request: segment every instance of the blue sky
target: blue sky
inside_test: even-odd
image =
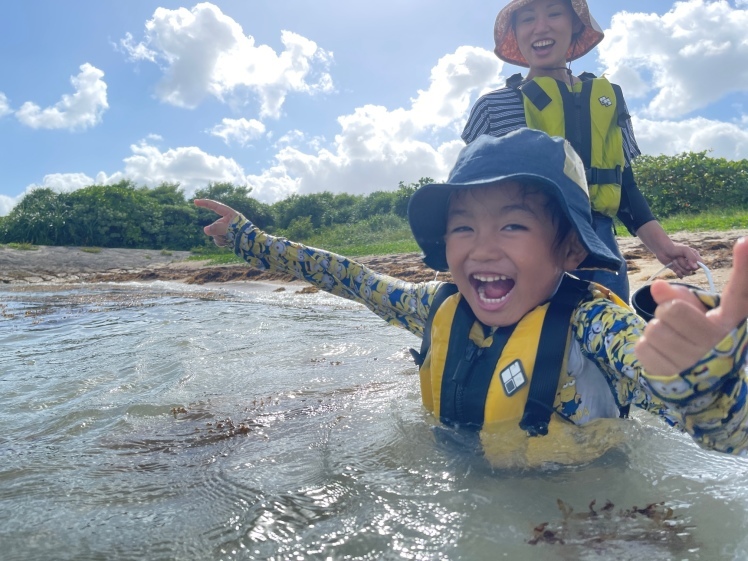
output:
[[[521,69],[501,63],[493,54],[493,22],[504,1],[466,0],[381,0],[377,3],[334,0],[217,0],[200,3],[170,1],[28,0],[4,4],[0,33],[0,216],[7,214],[26,192],[41,185],[61,192],[128,179],[142,186],[178,181],[187,195],[215,180],[250,185],[254,196],[268,203],[292,194],[324,191],[358,193],[393,188],[426,176],[443,180],[462,145],[459,135],[473,101],[482,93],[503,85],[505,78]],[[640,146],[645,154],[674,154],[689,150],[711,150],[712,155],[735,159],[748,158],[748,0],[626,1],[590,0],[590,10],[607,34],[598,49],[572,64],[573,71],[603,73],[623,87]]]

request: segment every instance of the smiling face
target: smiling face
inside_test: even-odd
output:
[[[574,12],[568,0],[536,0],[530,4],[518,10],[514,15],[514,30],[520,52],[528,62],[530,67],[530,73],[528,77],[535,75],[544,75],[544,71],[560,69],[565,66],[567,52],[571,44],[573,33],[581,31],[583,25]]]
[[[553,294],[564,271],[576,268],[586,254],[572,229],[559,243],[556,236],[560,220],[550,212],[548,199],[541,189],[511,181],[495,186],[455,191],[450,200],[445,238],[447,262],[455,284],[479,320],[486,325],[495,327],[511,325],[520,320],[526,313],[547,300]]]

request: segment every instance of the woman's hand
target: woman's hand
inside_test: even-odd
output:
[[[646,372],[658,376],[669,376],[677,374],[693,365],[711,350],[732,330],[748,317],[748,238],[741,238],[736,242],[733,252],[733,270],[723,293],[718,307],[707,311],[703,305],[686,287],[670,284],[661,280],[654,282],[651,287],[651,294],[657,304],[655,318],[646,325],[643,337],[636,343],[635,352]]]
[[[195,199],[194,204],[199,207],[205,208],[219,214],[221,217],[211,224],[203,228],[206,235],[213,237],[214,242],[217,246],[222,247],[228,245],[228,241],[226,235],[230,224],[239,213],[230,207],[219,202],[208,199]]]
[[[683,244],[673,242],[657,220],[651,220],[637,230],[636,235],[663,265],[669,266],[672,271],[680,278],[691,274],[699,268],[698,263],[702,259],[697,250]]]

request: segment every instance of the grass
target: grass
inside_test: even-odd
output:
[[[664,230],[669,234],[680,232],[715,231],[728,231],[734,229],[748,229],[748,209],[735,209],[704,212],[697,214],[681,214],[661,219],[660,222]],[[616,220],[616,231],[620,237],[631,237],[631,235],[621,223]]]
[[[375,217],[360,222],[355,225],[337,225],[322,231],[308,238],[304,243],[314,247],[319,247],[343,255],[354,257],[366,255],[378,255],[419,251],[406,220],[396,216]]]
[[[102,249],[98,247],[81,247],[80,250],[87,253],[96,254],[101,253]]]
[[[14,249],[26,251],[31,251],[38,250],[38,247],[30,243],[24,243],[26,242],[20,243],[12,242],[4,245],[10,249]]]
[[[338,225],[320,230],[308,238],[296,240],[306,245],[319,248],[350,257],[404,253],[420,251],[413,238],[406,220],[395,216],[376,216],[367,220],[352,224]],[[677,215],[660,220],[664,230],[670,234],[678,232],[715,231],[725,231],[748,228],[748,209]],[[216,247],[211,244],[194,249],[190,260],[209,260],[209,264],[215,265],[244,262],[228,250]],[[627,237],[631,236],[623,225],[618,222],[617,231],[620,237]]]
[[[663,221],[663,226],[668,232],[683,231],[728,231],[734,229],[744,229],[748,228],[748,209],[737,209],[730,211],[725,211],[702,213],[695,215],[685,214],[671,217]]]

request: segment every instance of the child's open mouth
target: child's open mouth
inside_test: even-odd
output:
[[[473,274],[471,277],[471,284],[476,291],[482,303],[489,304],[498,304],[502,302],[511,291],[515,284],[514,280],[504,275],[480,274]]]

